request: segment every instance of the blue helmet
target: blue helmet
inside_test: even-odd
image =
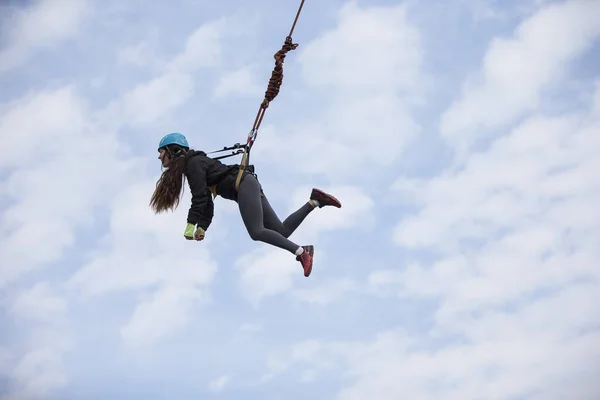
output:
[[[162,138],[159,143],[158,150],[166,146],[173,144],[178,145],[187,149],[189,149],[189,145],[187,139],[183,134],[179,133],[169,133]]]

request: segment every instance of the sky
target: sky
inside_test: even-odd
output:
[[[179,0],[171,2],[66,0],[4,1],[0,6],[0,328],[0,400],[200,399],[447,400],[589,400],[600,397],[600,246],[600,34],[600,1],[388,0],[306,1],[292,37],[299,47],[286,55],[282,89],[267,110],[250,157],[268,198],[281,219],[304,204],[315,186],[338,197],[344,206],[315,209],[291,238],[298,245],[315,245],[314,268],[308,279],[291,253],[250,239],[234,202],[216,198],[214,219],[202,243],[183,239],[190,196],[187,185],[178,210],[156,216],[147,205],[161,170],[157,149],[160,138],[168,132],[184,132],[193,148],[210,151],[245,141],[264,96],[277,52],[288,34],[300,2]]]

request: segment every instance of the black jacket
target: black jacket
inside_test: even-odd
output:
[[[226,165],[218,160],[209,158],[204,151],[189,150],[186,159],[184,173],[188,181],[191,193],[191,205],[188,213],[187,222],[192,224],[196,224],[206,230],[211,224],[214,213],[214,207],[212,194],[208,187],[216,186],[216,194],[226,199],[237,201],[237,192],[235,188],[235,183],[239,169],[239,164],[235,165]]]

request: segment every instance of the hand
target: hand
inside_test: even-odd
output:
[[[188,240],[195,240],[199,241],[204,239],[205,234],[205,230],[198,226],[194,233],[195,225],[190,223],[189,223],[186,225],[186,229],[184,233],[184,237]]]
[[[198,241],[200,241],[204,239],[205,235],[205,230],[200,227],[198,227],[195,232],[194,235],[194,239]]]
[[[184,237],[188,240],[193,240],[194,238],[194,233],[195,225],[190,223],[189,222],[186,226],[185,232],[184,233]]]

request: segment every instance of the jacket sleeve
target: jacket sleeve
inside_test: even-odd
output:
[[[188,212],[187,223],[196,224],[206,230],[211,224],[214,212],[214,206],[210,191],[207,185],[206,177],[208,165],[205,158],[201,156],[196,156],[189,160],[186,173],[190,188],[191,194],[191,204]]]

